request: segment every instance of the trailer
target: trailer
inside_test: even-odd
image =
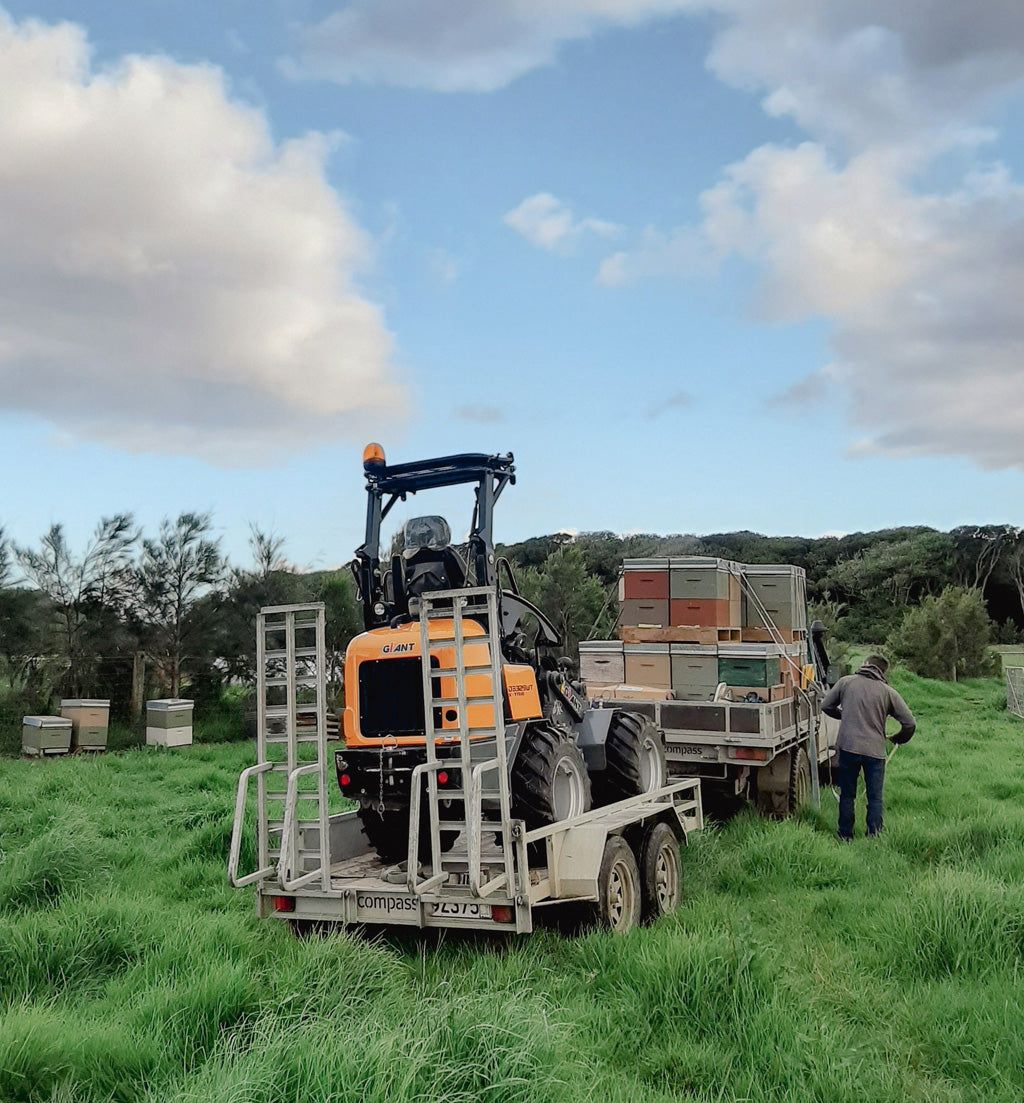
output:
[[[509,765],[517,733],[514,723],[506,728],[501,693],[500,613],[493,588],[440,591],[424,598],[420,618],[423,709],[427,731],[426,760],[411,768],[408,848],[404,862],[385,863],[368,840],[356,811],[331,807],[341,799],[344,747],[328,739],[325,677],[324,604],[269,607],[259,613],[257,629],[257,761],[239,776],[227,873],[232,887],[255,886],[257,916],[289,920],[296,928],[313,921],[341,926],[371,924],[420,928],[457,928],[526,933],[533,929],[536,909],[584,908],[596,922],[618,933],[674,910],[682,896],[681,846],[704,825],[699,778],[681,776],[656,789],[530,830],[510,813]],[[478,639],[482,625],[488,650],[462,646],[466,634]],[[457,724],[433,724],[443,705],[459,717]],[[242,847],[250,840],[254,870],[241,871]],[[450,626],[450,638],[437,635],[440,622]],[[380,744],[382,787],[387,748]],[[438,653],[452,666],[439,670]],[[470,718],[486,715],[486,728]]]

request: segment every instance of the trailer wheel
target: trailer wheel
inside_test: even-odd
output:
[[[512,816],[524,820],[529,830],[583,814],[591,808],[591,786],[582,752],[571,734],[547,722],[538,722],[528,728],[511,772]]]
[[[675,910],[682,901],[682,873],[679,840],[669,825],[662,821],[653,825],[645,835],[642,846],[640,866],[643,917],[646,922],[652,922]]]
[[[641,897],[640,876],[632,850],[621,836],[613,835],[608,838],[605,847],[598,880],[598,901],[593,907],[593,915],[598,925],[618,934],[625,935],[638,923],[641,913]]]
[[[805,747],[794,748],[791,754],[792,761],[788,799],[788,809],[790,816],[811,801],[811,771],[809,759]]]
[[[382,813],[373,808],[360,806],[358,813],[364,832],[381,859],[386,862],[397,862],[408,858],[410,809],[386,810]],[[419,856],[421,860],[429,860],[431,856],[429,833],[429,814],[425,805],[421,805],[421,818]],[[440,831],[441,851],[448,851],[454,844],[458,833],[453,831]]]
[[[654,791],[667,783],[667,760],[664,739],[656,725],[646,717],[628,711],[616,710],[610,723],[605,746],[607,767],[593,776],[596,804],[603,805]]]

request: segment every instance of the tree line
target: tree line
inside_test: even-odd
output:
[[[564,556],[571,548],[582,574],[596,580],[606,593],[614,587],[623,558],[699,555],[713,556],[745,563],[791,563],[806,569],[809,602],[830,608],[838,636],[846,641],[881,643],[900,626],[907,611],[920,605],[927,598],[937,598],[949,587],[979,591],[1000,642],[1020,643],[1024,624],[1024,529],[1009,525],[961,526],[948,532],[917,526],[818,538],[772,537],[746,531],[702,536],[637,534],[624,537],[608,532],[550,535],[507,546],[501,550],[510,560],[543,575],[551,573],[552,556]]]
[[[154,534],[144,534],[129,513],[103,518],[82,550],[71,548],[62,525],[54,524],[34,546],[22,546],[0,533],[0,691],[25,711],[42,710],[59,696],[110,697],[115,715],[128,719],[142,661],[146,696],[191,696],[200,710],[219,701],[227,685],[252,684],[255,656],[254,620],[262,606],[317,601],[326,603],[330,681],[341,690],[341,661],[347,641],[362,628],[354,581],[346,569],[306,573],[288,567],[283,555],[284,539],[250,527],[251,565],[234,567],[223,554],[209,514],[188,512],[163,520]],[[877,643],[898,639],[909,610],[923,610],[940,619],[961,599],[943,599],[949,588],[974,594],[971,617],[994,621],[997,639],[1019,643],[1024,622],[1024,530],[1009,525],[965,526],[946,532],[916,526],[823,538],[771,537],[749,532],[704,535],[618,535],[608,532],[548,535],[497,548],[514,566],[520,590],[549,616],[564,637],[566,654],[574,658],[579,640],[615,635],[617,577],[624,559],[707,554],[748,563],[793,563],[806,569],[809,597],[840,640]]]
[[[304,573],[289,569],[283,556],[284,540],[252,526],[250,531],[251,567],[234,567],[223,553],[209,513],[186,512],[161,522],[155,535],[145,535],[129,513],[102,518],[82,550],[72,548],[61,524],[52,525],[35,546],[21,546],[0,531],[0,688],[12,712],[47,711],[58,697],[109,697],[113,717],[134,720],[140,697],[178,697],[186,691],[200,710],[215,706],[229,684],[252,684],[255,664],[255,616],[263,606],[324,600],[327,608],[329,650],[334,658],[333,678],[340,684],[340,656],[352,635],[361,629],[353,581],[346,571]]]

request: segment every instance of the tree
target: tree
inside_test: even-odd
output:
[[[343,682],[343,662],[345,650],[351,638],[363,631],[361,612],[356,596],[354,579],[347,570],[342,569],[324,574],[316,590],[315,599],[325,602],[327,678],[329,690],[336,699]]]
[[[989,650],[991,624],[981,592],[974,588],[947,586],[938,597],[928,595],[918,606],[907,611],[899,628],[890,635],[887,646],[894,657],[901,660],[914,672],[924,677],[954,681],[961,678],[992,675],[998,671],[999,657]]]
[[[843,629],[846,638],[881,639],[898,624],[903,610],[930,594],[937,593],[949,582],[952,547],[949,535],[928,529],[920,529],[878,534],[882,538],[859,551],[855,555],[836,564],[821,585],[849,606]]]
[[[256,523],[249,523],[250,532],[249,545],[254,561],[254,572],[257,577],[265,579],[274,572],[287,569],[287,563],[282,553],[285,542],[284,537],[271,533],[264,533]]]
[[[957,584],[978,589],[984,593],[989,580],[1006,555],[1012,553],[1019,542],[1021,530],[1009,525],[995,525],[975,526],[956,527],[950,533],[954,554],[954,565]]]
[[[101,520],[81,558],[76,558],[69,547],[61,524],[54,524],[43,537],[38,550],[15,545],[15,556],[26,576],[48,599],[55,618],[55,637],[52,647],[65,661],[63,688],[73,695],[81,696],[94,673],[101,648],[109,649],[131,603],[133,592],[132,552],[139,535],[131,514],[117,514]]]
[[[519,582],[523,596],[539,607],[552,622],[562,638],[564,652],[571,657],[576,656],[580,639],[609,636],[614,626],[614,612],[609,612],[611,603],[601,582],[587,572],[582,552],[573,544],[567,544],[548,555],[539,568],[528,568],[522,572]]]
[[[181,513],[175,522],[165,519],[161,522],[158,540],[145,539],[139,572],[144,606],[149,618],[152,631],[154,656],[163,662],[171,696],[176,698],[180,694],[182,663],[187,636],[198,627],[189,621],[189,615],[207,589],[220,580],[224,565],[218,541],[209,539],[212,523],[210,514]]]

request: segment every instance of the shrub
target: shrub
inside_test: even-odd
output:
[[[946,587],[938,597],[928,596],[918,606],[907,611],[900,626],[889,636],[887,646],[892,655],[920,676],[950,681],[966,677],[991,676],[999,672],[999,658],[989,647],[992,626],[981,592],[976,588]]]

